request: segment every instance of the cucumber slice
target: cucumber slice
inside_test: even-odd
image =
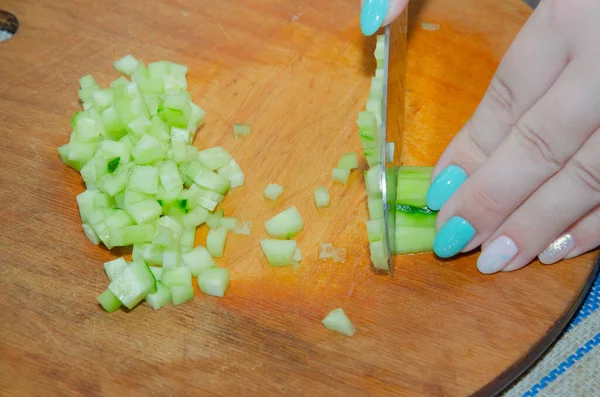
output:
[[[350,175],[350,171],[351,170],[345,169],[336,168],[332,170],[331,177],[334,182],[337,182],[346,185],[348,181]]]
[[[228,180],[230,184],[229,189],[234,189],[238,187],[243,186],[245,182],[245,175],[242,171],[240,167],[234,159],[230,159],[230,163],[222,167],[217,170],[218,174]]]
[[[303,230],[304,224],[302,217],[295,206],[294,206],[280,213],[268,220],[264,224],[266,231],[271,237],[278,238],[290,239]]]
[[[371,167],[366,173],[365,171],[365,180],[367,193],[369,197],[382,197],[381,186],[381,180],[382,170],[380,166]]]
[[[215,266],[215,263],[212,257],[206,248],[202,246],[198,246],[193,250],[182,255],[182,261],[185,266],[190,269],[192,275],[196,277],[205,270]]]
[[[80,171],[84,164],[82,162],[78,161],[73,161],[69,160],[69,144],[66,144],[61,146],[58,150],[59,156],[62,162],[72,168],[78,171]]]
[[[199,151],[197,157],[199,162],[207,168],[213,171],[227,165],[231,160],[231,155],[225,150],[222,147],[218,146]]]
[[[383,202],[381,198],[379,197],[368,197],[368,205],[369,215],[370,219],[383,219],[384,217],[384,213]]]
[[[173,246],[164,248],[163,251],[162,265],[164,269],[171,269],[178,268],[181,263],[181,254],[179,246],[177,242]]]
[[[183,267],[164,269],[161,276],[161,281],[165,286],[171,287],[174,285],[192,285],[192,273],[188,267],[183,266]]]
[[[121,302],[108,288],[104,292],[97,297],[98,301],[105,310],[110,313],[115,311],[122,306]]]
[[[198,275],[198,285],[200,290],[205,294],[218,297],[223,297],[229,286],[230,279],[228,269],[216,267],[212,267],[205,270]]]
[[[95,231],[94,231],[93,227],[83,222],[82,227],[82,228],[86,237],[91,242],[95,245],[99,245],[101,241],[99,237]]]
[[[150,269],[154,276],[157,281],[157,282],[161,280],[163,269],[164,268],[160,267],[149,266]],[[158,288],[158,285],[157,286]]]
[[[335,332],[349,336],[353,336],[355,334],[356,330],[354,326],[345,313],[342,308],[337,308],[328,313],[326,317],[321,321],[326,328]]]
[[[270,265],[275,267],[291,265],[294,263],[294,255],[297,248],[296,240],[261,240],[261,247]]]
[[[229,180],[218,174],[211,171],[198,162],[192,161],[187,164],[186,173],[196,184],[200,186],[221,194],[225,194],[229,190],[230,184]]]
[[[268,184],[263,193],[265,198],[275,201],[283,194],[283,188],[281,185],[275,184]]]
[[[145,223],[154,222],[158,219],[162,212],[162,208],[156,200],[152,199],[148,199],[137,203],[131,204],[125,206],[125,210],[134,220],[137,224],[141,224]]]
[[[126,75],[131,75],[136,69],[138,67],[139,61],[133,57],[130,53],[124,57],[114,62],[113,63],[113,67],[118,71]]]
[[[300,248],[298,247],[297,246],[294,252],[293,258],[294,262],[298,263],[299,262],[302,260],[302,252]]]
[[[208,227],[212,229],[218,228],[221,227],[221,221],[224,215],[224,211],[225,210],[221,209],[216,212],[212,214],[209,214],[207,219],[206,222]]]
[[[371,242],[369,246],[370,250],[370,257],[373,264],[376,269],[385,270],[389,270],[388,257],[386,251],[385,244],[383,240],[378,240],[380,241],[375,241]]]
[[[158,193],[158,168],[151,166],[143,166],[137,165],[133,167],[129,176],[128,185],[128,189],[136,192],[154,195]]]
[[[193,248],[195,239],[196,231],[195,227],[188,229],[184,229],[181,235],[180,242],[180,250],[182,254],[191,251]]]
[[[410,167],[404,166],[398,168],[398,177],[396,195],[396,202],[399,204],[404,204],[416,207],[426,207],[426,198],[429,188],[433,171],[433,167]]]
[[[154,163],[163,160],[167,154],[160,141],[150,134],[144,133],[139,140],[132,152],[132,155],[136,164],[143,165]]]
[[[337,168],[340,169],[345,169],[350,170],[358,168],[358,158],[355,152],[350,152],[345,154],[339,160]]]
[[[175,306],[182,304],[190,300],[194,297],[194,290],[192,284],[188,285],[173,285],[170,287],[171,293],[172,301]]]
[[[131,310],[149,294],[155,290],[156,286],[156,281],[148,266],[143,262],[134,262],[128,266],[113,280],[109,284],[108,288],[118,299],[124,306]]]
[[[204,223],[207,219],[209,214],[207,209],[201,207],[197,207],[183,216],[182,220],[184,228],[189,229],[194,228]]]
[[[96,86],[97,84],[93,76],[89,74],[84,76],[79,79],[79,83],[81,88],[85,88],[93,86]]]
[[[235,137],[244,136],[249,136],[251,132],[251,128],[249,124],[234,124],[233,127],[233,133]]]
[[[118,229],[110,229],[108,234],[110,243],[113,246],[127,246],[142,243],[147,243],[151,242],[155,234],[156,229],[154,225],[150,224],[143,224],[139,225],[126,226]]]
[[[236,229],[238,225],[239,221],[237,218],[231,217],[223,217],[220,222],[221,226],[225,228],[230,231],[232,231]]]
[[[171,160],[169,160],[161,163],[159,167],[159,179],[161,184],[167,192],[181,192],[183,188],[183,181],[180,174],[177,166],[175,162]]]
[[[171,300],[171,290],[167,287],[161,282],[157,281],[156,285],[158,290],[154,293],[147,295],[145,299],[148,304],[155,310],[157,310],[167,305]]]
[[[163,255],[163,249],[159,246],[147,243],[148,244],[138,244],[134,245],[132,255],[134,261],[138,260],[142,260],[151,265],[162,265]]]
[[[315,187],[314,194],[315,204],[317,208],[324,208],[329,206],[330,204],[330,196],[328,191],[326,187],[324,186],[320,186],[316,188]]]
[[[214,258],[222,257],[223,255],[227,237],[227,229],[223,227],[217,227],[209,230],[207,237],[206,247],[211,256]]]
[[[110,261],[104,263],[104,268],[107,276],[110,281],[114,280],[128,265],[128,264],[123,257]]]
[[[385,224],[383,218],[379,219],[372,219],[366,222],[367,232],[369,242],[379,241],[385,239]]]

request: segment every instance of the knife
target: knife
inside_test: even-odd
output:
[[[383,109],[381,131],[381,162],[382,166],[381,185],[384,213],[386,247],[386,252],[390,274],[392,277],[394,272],[392,256],[395,252],[395,209],[398,168],[401,164],[403,159],[403,146],[405,91],[408,9],[407,7],[402,14],[394,21],[385,27],[384,78]]]

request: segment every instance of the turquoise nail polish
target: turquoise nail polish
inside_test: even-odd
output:
[[[389,6],[389,0],[365,0],[361,12],[360,22],[362,31],[364,35],[369,36],[374,35],[382,25],[384,19],[388,12]]]
[[[467,178],[467,174],[462,168],[455,165],[450,165],[441,172],[432,182],[427,194],[426,201],[428,207],[433,210],[436,211],[440,210],[445,203],[466,180]]]
[[[458,254],[472,239],[475,236],[476,232],[472,225],[463,218],[459,216],[454,216],[447,221],[438,232],[434,241],[434,250],[435,254],[442,258],[449,258]]]

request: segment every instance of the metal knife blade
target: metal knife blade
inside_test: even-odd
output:
[[[407,36],[408,9],[405,9],[401,16],[385,28],[384,77],[383,110],[381,132],[381,162],[382,166],[381,185],[384,213],[386,249],[390,274],[393,275],[394,271],[392,257],[395,252],[395,208],[397,181],[397,167],[402,164],[404,123],[405,89]],[[388,148],[388,142],[393,144],[393,153]]]

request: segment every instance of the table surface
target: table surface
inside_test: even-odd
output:
[[[0,44],[0,143],[5,150],[0,158],[0,244],[3,260],[0,276],[0,395],[164,396],[169,395],[436,396],[491,395],[512,380],[548,345],[570,316],[594,272],[593,253],[549,267],[535,263],[513,274],[481,275],[475,269],[476,253],[445,262],[428,253],[395,258],[395,277],[375,275],[370,268],[364,221],[367,217],[363,178],[356,171],[346,187],[331,184],[329,173],[342,153],[361,150],[354,119],[366,100],[372,71],[373,38],[363,38],[358,27],[358,2],[303,0],[192,1],[176,0],[126,2],[75,0],[70,3],[6,0],[1,5],[21,20],[16,36]],[[60,163],[55,149],[68,141],[70,118],[79,109],[76,79],[91,72],[103,86],[117,77],[110,63],[129,52],[146,62],[168,59],[189,65],[188,90],[208,115],[195,143],[202,148],[220,144],[234,155],[246,174],[246,185],[233,191],[223,203],[226,213],[256,222],[251,237],[230,236],[225,256],[216,263],[231,270],[231,286],[224,300],[198,294],[191,302],[154,311],[145,304],[130,312],[104,313],[94,299],[108,285],[101,263],[117,255],[87,242],[81,230],[75,197],[83,188],[79,174]],[[408,44],[406,165],[433,165],[443,149],[475,109],[502,55],[531,11],[519,0],[412,1]],[[300,269],[268,267],[259,247],[265,219],[295,204],[305,219],[305,230],[296,238],[305,255]],[[341,306],[358,328],[352,339],[326,330],[320,322],[328,311]],[[325,241],[348,250],[346,263],[318,260],[318,246]],[[312,189],[324,183],[332,194],[332,207],[318,212],[313,206]],[[269,181],[283,184],[285,195],[276,203],[265,202],[261,192]],[[252,136],[234,140],[230,126],[236,122],[252,123]],[[195,241],[203,245],[207,230],[201,228]]]

